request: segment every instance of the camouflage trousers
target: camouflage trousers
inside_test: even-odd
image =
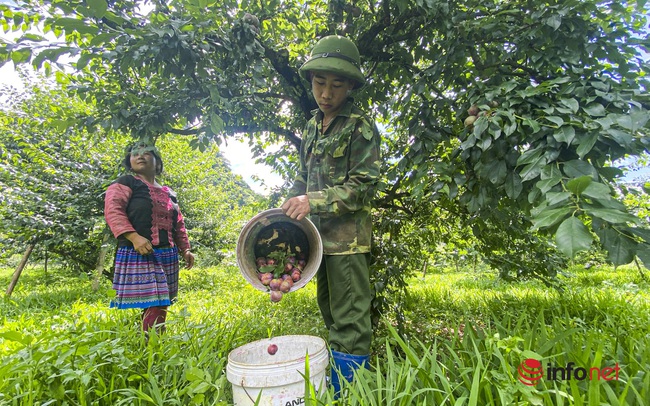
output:
[[[324,255],[319,269],[317,273],[317,298],[319,307],[326,326],[329,331],[329,343],[332,350],[349,354],[360,355],[369,355],[372,332],[370,310],[372,296],[370,287],[369,272],[370,254],[350,254],[348,255]]]

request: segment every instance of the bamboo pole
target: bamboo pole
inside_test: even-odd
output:
[[[30,244],[24,254],[20,262],[13,275],[9,286],[6,292],[7,297],[10,297],[26,264],[27,264],[28,259],[32,252],[36,244]]]

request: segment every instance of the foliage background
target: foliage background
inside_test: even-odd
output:
[[[83,272],[89,272],[96,267],[99,249],[102,244],[114,245],[112,236],[107,229],[103,217],[103,196],[107,185],[126,171],[121,164],[126,145],[131,142],[130,137],[114,134],[107,138],[61,125],[61,116],[94,115],[94,107],[62,92],[60,86],[43,80],[19,95],[8,90],[4,94],[10,97],[11,108],[0,111],[0,182],[3,192],[0,198],[0,245],[3,259],[23,252],[27,244],[37,244],[32,261],[52,256]],[[191,148],[187,140],[166,138],[158,142],[165,166],[164,174],[158,180],[178,193],[182,212],[186,216],[192,244],[206,266],[217,264],[227,256],[232,256],[237,235],[244,221],[256,213],[263,199],[251,191],[241,178],[233,175],[217,147],[213,146],[203,151]]]
[[[633,190],[617,181],[625,172],[614,165],[620,158],[648,156],[648,4],[644,1],[489,1],[385,0],[380,2],[188,0],[184,1],[28,0],[0,6],[2,30],[21,33],[20,38],[0,44],[0,61],[18,64],[30,63],[46,72],[56,72],[66,90],[94,109],[92,114],[63,114],[56,125],[108,139],[122,133],[134,138],[182,137],[201,152],[231,137],[248,139],[259,160],[271,166],[290,181],[295,171],[300,131],[315,105],[307,85],[296,73],[314,43],[325,34],[346,34],[358,44],[369,83],[355,95],[357,103],[372,114],[383,130],[384,176],[378,188],[374,277],[378,311],[386,307],[394,293],[407,287],[403,275],[424,267],[422,259],[439,249],[453,253],[456,248],[474,252],[506,278],[537,277],[553,284],[557,273],[580,252],[605,249],[607,260],[617,266],[635,261],[650,265],[650,232],[636,205],[647,200],[648,182],[639,182]],[[472,126],[463,125],[471,105],[480,110]],[[269,206],[282,200],[282,190],[271,196]],[[623,200],[633,193],[637,200]]]

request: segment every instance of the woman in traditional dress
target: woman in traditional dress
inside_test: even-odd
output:
[[[175,301],[178,290],[179,268],[179,256],[183,257],[187,270],[194,266],[194,256],[191,251],[184,220],[179,208],[175,193],[168,187],[157,183],[156,176],[162,174],[163,162],[158,151],[153,145],[140,142],[129,148],[123,162],[125,167],[133,173],[120,177],[109,186],[105,196],[105,220],[118,241],[113,282],[116,295],[109,306],[121,309],[142,308],[142,328],[146,333],[155,325],[160,333],[164,330],[167,308]]]

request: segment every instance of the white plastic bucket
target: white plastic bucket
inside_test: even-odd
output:
[[[325,377],[327,368],[329,364],[329,355],[325,341],[318,337],[303,335],[286,335],[260,340],[244,345],[233,350],[229,353],[226,374],[228,381],[232,384],[233,400],[235,406],[256,405],[255,401],[259,398],[259,406],[295,406],[304,404],[305,388],[305,366],[307,354],[309,361],[309,379],[316,391],[324,390],[326,383]],[[273,355],[269,354],[268,349],[271,344],[277,345],[277,352]]]

